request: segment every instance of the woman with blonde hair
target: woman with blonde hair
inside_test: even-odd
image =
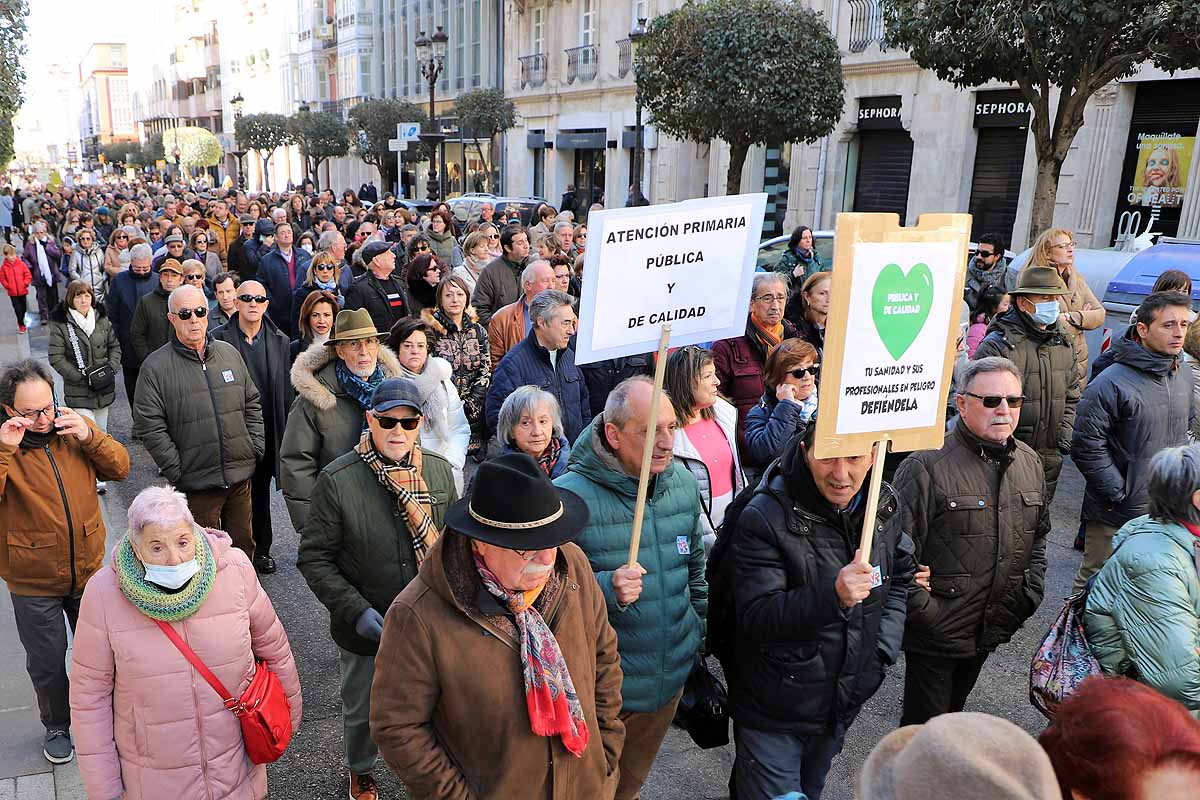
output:
[[[1037,237],[1026,266],[1052,266],[1058,271],[1068,289],[1068,294],[1059,297],[1060,312],[1059,319],[1065,332],[1072,336],[1075,350],[1079,388],[1082,393],[1087,383],[1088,349],[1084,332],[1096,329],[1103,324],[1106,313],[1104,307],[1074,266],[1075,242],[1071,232],[1061,228],[1049,228]]]
[[[299,330],[298,323],[302,314],[301,310],[305,300],[311,293],[321,291],[330,292],[337,300],[339,308],[344,305],[344,298],[339,288],[339,280],[342,267],[331,251],[320,251],[315,254],[309,264],[304,281],[297,286],[293,294],[292,308],[294,317],[292,324],[295,329]]]

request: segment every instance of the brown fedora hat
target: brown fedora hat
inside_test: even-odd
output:
[[[1019,274],[1016,287],[1009,290],[1009,294],[1064,295],[1070,292],[1056,268],[1048,266],[1026,266]]]
[[[329,338],[325,343],[325,346],[331,346],[338,343],[380,337],[367,308],[366,309],[340,310],[336,316],[334,326]]]

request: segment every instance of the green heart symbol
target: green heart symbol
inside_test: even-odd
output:
[[[872,312],[874,323],[881,340],[894,359],[899,360],[917,338],[929,315],[933,299],[933,282],[930,268],[924,262],[914,265],[906,277],[896,263],[890,263],[879,273],[872,292]]]

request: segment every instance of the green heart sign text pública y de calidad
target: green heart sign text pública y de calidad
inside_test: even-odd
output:
[[[872,316],[878,335],[893,359],[899,360],[914,342],[929,316],[933,298],[933,283],[931,269],[924,263],[915,263],[906,277],[898,264],[892,263],[884,267],[877,277],[872,293]]]

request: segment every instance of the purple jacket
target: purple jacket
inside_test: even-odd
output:
[[[48,285],[44,279],[39,267],[34,237],[30,237],[26,242],[23,249],[23,258],[27,264],[33,277],[34,286],[56,286],[60,277],[61,257],[61,252],[57,244],[51,236],[43,244],[50,269],[51,279]]]

